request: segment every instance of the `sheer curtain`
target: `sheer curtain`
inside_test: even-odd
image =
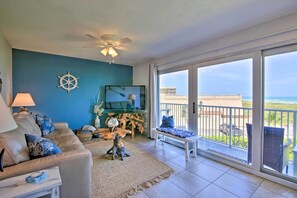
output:
[[[159,88],[158,81],[158,69],[157,65],[151,64],[149,66],[149,94],[150,100],[149,98],[150,103],[149,110],[150,115],[149,122],[149,137],[154,137],[152,133],[152,128],[156,128],[158,123],[159,115],[159,106],[158,102],[159,98],[159,91],[158,86]]]

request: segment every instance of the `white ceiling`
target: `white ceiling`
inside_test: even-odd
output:
[[[153,59],[159,58],[186,48],[198,45],[223,36],[290,14],[297,11],[297,0],[291,0],[167,0],[43,0],[0,0],[0,30],[10,44],[12,48],[29,50],[102,61],[109,61],[95,48],[88,48],[84,46],[96,46],[96,41],[85,36],[85,34],[92,34],[98,36],[105,34],[115,34],[121,37],[128,37],[133,41],[125,45],[127,51],[120,51],[115,63],[130,65],[135,65]]]

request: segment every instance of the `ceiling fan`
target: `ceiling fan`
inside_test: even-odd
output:
[[[111,58],[113,58],[117,56],[118,54],[117,50],[123,50],[122,45],[126,43],[130,43],[132,39],[126,38],[119,39],[116,35],[111,34],[107,34],[103,35],[99,38],[96,37],[90,34],[84,34],[88,37],[92,39],[97,40],[102,44],[95,47],[102,48],[103,48],[100,52],[105,56],[111,56]]]

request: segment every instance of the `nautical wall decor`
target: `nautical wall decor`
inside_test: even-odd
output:
[[[68,93],[76,88],[80,88],[78,86],[78,80],[79,78],[74,76],[68,72],[66,72],[68,73],[61,76],[58,76],[59,80],[59,86],[57,87],[60,87],[66,90]]]

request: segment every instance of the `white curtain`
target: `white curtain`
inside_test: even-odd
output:
[[[156,128],[158,123],[159,115],[159,99],[158,78],[158,68],[156,65],[152,64],[150,64],[149,67],[149,86],[150,106],[149,111],[150,115],[149,122],[149,137],[154,137],[152,133],[152,128]]]

